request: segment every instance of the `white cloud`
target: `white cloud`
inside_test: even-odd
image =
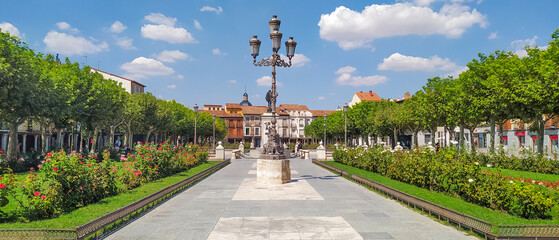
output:
[[[512,47],[517,50],[519,49],[523,49],[527,46],[528,46],[532,47],[536,45],[536,41],[538,38],[538,36],[534,36],[533,38],[529,39],[519,40],[515,40],[511,42],[511,47]]]
[[[441,75],[441,77],[445,78],[449,76],[451,76],[456,79],[457,78],[458,78],[461,73],[466,71],[470,68],[466,67],[460,67],[455,70],[451,72]]]
[[[320,101],[327,99],[323,96],[319,96],[318,99],[318,100],[322,100]]]
[[[310,62],[310,59],[304,55],[302,54],[297,54],[297,53],[293,56],[292,61],[292,66],[296,67],[300,67],[304,66],[307,62]],[[280,54],[280,57],[286,61],[288,60],[287,56]]]
[[[182,28],[176,28],[171,26],[163,25],[156,25],[149,24],[142,26],[141,31],[142,36],[149,39],[166,41],[173,44],[180,43],[195,43],[196,41],[192,36],[186,29]]]
[[[137,48],[133,46],[133,39],[132,39],[128,37],[115,37],[116,43],[116,45],[122,48],[122,49],[129,50],[136,50]]]
[[[172,85],[167,85],[167,88],[171,89],[175,89],[177,86],[174,84],[170,84]]]
[[[128,28],[119,21],[116,21],[111,25],[110,30],[111,32],[116,33],[120,33],[124,31],[124,30]]]
[[[80,55],[90,53],[96,53],[107,50],[109,49],[109,45],[105,42],[97,43],[96,45],[95,40],[89,40],[83,37],[78,37],[64,33],[60,33],[56,31],[49,31],[43,40],[46,45],[46,48],[48,51],[58,53],[69,56],[74,55]]]
[[[231,84],[236,84],[239,83],[235,80],[229,80],[228,82]]]
[[[498,32],[492,32],[488,37],[488,39],[494,39],[498,38]]]
[[[413,1],[416,5],[421,6],[429,6],[431,3],[439,1],[443,1],[455,3],[460,3],[471,2],[475,0],[415,0]],[[482,1],[483,0],[478,0],[477,2],[479,5]]]
[[[212,51],[213,54],[216,55],[227,55],[227,54],[226,52],[222,52],[220,49],[216,48],[215,47]]]
[[[156,58],[161,61],[164,62],[169,62],[171,63],[176,61],[177,60],[184,60],[188,58],[189,56],[185,53],[182,52],[178,50],[168,51],[170,50],[164,50],[164,51],[157,55]]]
[[[201,8],[200,11],[203,12],[209,11],[210,12],[216,12],[214,13],[219,14],[223,12],[223,11],[222,7],[219,6],[216,8],[208,6],[205,6]]]
[[[339,69],[334,73],[338,74],[350,74],[356,71],[356,68],[355,68],[351,66],[347,66],[343,67]]]
[[[399,53],[395,53],[388,57],[389,58],[384,58],[383,62],[378,65],[378,70],[405,71],[425,71],[429,72],[438,71],[453,71],[462,68],[447,58],[443,59],[436,55],[429,58],[406,56]]]
[[[0,28],[2,31],[3,32],[9,32],[12,36],[16,36],[20,38],[23,37],[20,34],[19,30],[13,25],[10,23],[6,22],[2,22],[1,24],[0,22]]]
[[[195,19],[194,21],[194,25],[196,29],[201,30],[203,29],[200,23],[200,22]]]
[[[56,26],[61,30],[65,30],[76,33],[79,32],[77,28],[72,28],[71,25],[66,22],[59,22],[55,24],[57,25]]]
[[[262,86],[271,87],[272,81],[272,77],[268,76],[264,76],[262,77],[257,79],[256,81],[258,86]],[[277,81],[276,84],[278,86],[283,86],[283,84],[282,83]]]
[[[144,19],[152,23],[163,25],[172,26],[174,26],[177,20],[176,18],[167,17],[164,15],[160,13],[151,13],[151,14],[144,17]]]
[[[148,77],[153,76],[165,76],[173,74],[175,71],[171,68],[166,66],[161,62],[154,59],[147,58],[143,57],[139,57],[130,62],[122,64],[120,68],[127,71],[129,77],[139,79]]]
[[[337,42],[340,47],[345,50],[366,47],[371,47],[371,42],[375,39],[409,35],[433,35],[438,34],[443,35],[449,38],[458,38],[469,28],[478,23],[482,27],[487,26],[486,17],[474,9],[470,11],[470,7],[457,4],[445,4],[438,12],[434,12],[431,8],[427,7],[416,6],[411,3],[397,3],[392,5],[378,5],[374,4],[366,7],[362,12],[357,12],[342,6],[335,9],[335,11],[329,14],[323,14],[318,24],[320,28],[320,37],[325,40]]]
[[[179,74],[175,76],[174,75],[173,79],[180,80],[184,79],[184,76],[180,74]]]
[[[350,66],[346,66],[341,68],[336,71],[336,74],[341,75],[336,79],[336,83],[340,85],[359,86],[371,86],[383,83],[389,80],[387,77],[378,75],[368,76],[355,76],[351,75],[356,71],[356,68]]]
[[[156,40],[160,40],[175,44],[178,43],[195,43],[197,42],[193,37],[186,29],[174,26],[177,19],[173,18],[167,17],[160,13],[153,13],[145,17],[145,20],[155,24],[146,24],[141,27],[141,31],[142,37],[151,39]]]
[[[527,46],[530,47],[535,47],[536,45],[536,41],[538,38],[538,36],[534,36],[533,38],[521,40],[515,40],[511,42],[511,46],[514,50],[515,54],[522,58],[528,56],[528,55],[525,49]],[[544,49],[547,47],[543,47]]]

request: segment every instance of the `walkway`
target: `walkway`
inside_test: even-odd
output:
[[[333,174],[313,164],[309,160],[291,159],[291,166],[293,183],[276,186],[261,186],[256,183],[256,160],[233,160],[231,164],[189,189],[185,191],[109,236],[107,239],[213,239],[225,240],[244,239],[416,239],[477,239],[453,228],[440,224],[393,201],[368,190],[361,186]]]

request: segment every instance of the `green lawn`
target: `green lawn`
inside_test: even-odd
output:
[[[559,181],[559,175],[551,174],[538,173],[526,171],[512,170],[499,168],[495,168],[481,167],[483,171],[484,170],[485,170],[498,173],[502,175],[516,178],[516,177],[535,180],[538,181],[542,181],[555,182]]]
[[[115,196],[104,199],[100,202],[83,207],[71,212],[52,219],[38,221],[34,221],[29,223],[6,223],[0,224],[0,228],[39,228],[62,229],[71,229],[84,224],[103,215],[125,206],[157,191],[185,179],[213,166],[219,163],[218,161],[210,161],[201,165],[169,177],[157,180],[144,184],[137,188],[127,191]]]
[[[431,202],[457,211],[495,224],[504,225],[531,224],[559,224],[559,206],[555,206],[552,210],[552,219],[544,220],[529,220],[513,216],[467,202],[457,197],[435,192],[409,184],[396,181],[378,174],[352,167],[339,163],[330,161],[325,163],[348,172],[349,173],[358,175],[406,193],[423,199]]]

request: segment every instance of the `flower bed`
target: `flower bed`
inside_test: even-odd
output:
[[[512,215],[530,219],[539,218],[548,218],[552,207],[556,202],[555,197],[546,189],[539,186],[517,181],[510,182],[508,178],[481,173],[479,166],[470,161],[460,160],[458,153],[451,149],[436,153],[426,150],[408,151],[393,153],[385,151],[381,148],[372,148],[367,151],[362,149],[336,150],[333,155],[335,161],[362,169],[378,173],[389,178],[431,190],[458,196],[467,201],[479,205],[506,212]]]
[[[117,195],[119,192],[134,188],[144,183],[171,175],[191,168],[207,161],[208,157],[207,150],[194,145],[175,147],[166,142],[160,145],[145,144],[137,146],[137,153],[122,157],[123,164],[118,164],[109,157],[109,152],[105,152],[102,161],[95,156],[84,158],[78,155],[68,155],[63,151],[47,154],[39,167],[40,171],[30,171],[23,182],[15,182],[15,176],[9,172],[2,174],[0,182],[4,186],[0,191],[1,209],[9,204],[13,207],[6,207],[3,221],[29,221],[50,218],[86,205],[97,202],[105,197]]]

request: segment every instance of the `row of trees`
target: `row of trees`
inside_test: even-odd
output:
[[[495,148],[494,135],[498,125],[502,135],[503,125],[510,119],[520,119],[531,125],[530,130],[537,132],[537,149],[541,155],[544,149],[543,144],[544,129],[546,122],[554,120],[559,113],[559,29],[552,34],[552,39],[546,48],[526,47],[527,56],[522,58],[511,52],[497,51],[489,55],[479,54],[479,59],[474,59],[466,65],[470,68],[455,79],[451,77],[445,78],[435,77],[428,80],[426,85],[412,97],[400,105],[390,101],[372,102],[361,102],[348,110],[348,136],[354,137],[383,136],[390,136],[397,142],[399,133],[414,132],[414,143],[417,143],[417,133],[422,130],[428,130],[434,135],[438,126],[443,126],[451,133],[451,139],[458,140],[461,147],[464,143],[464,129],[469,129],[471,133],[477,126],[486,125],[491,126],[489,147],[492,152]],[[328,115],[327,124],[327,133],[329,138],[343,137],[344,131],[343,111]],[[321,139],[323,135],[323,119],[318,118],[305,129],[306,135]],[[454,136],[455,127],[460,127],[459,136]],[[470,138],[470,147],[474,150],[473,138]]]
[[[81,67],[76,63],[72,63],[67,59],[63,64],[50,54],[36,53],[19,39],[4,32],[0,32],[0,121],[7,123],[10,132],[7,153],[10,157],[16,157],[18,142],[18,126],[29,120],[40,124],[42,135],[42,150],[46,149],[46,140],[52,129],[57,129],[59,136],[59,147],[63,144],[60,135],[65,129],[80,129],[82,139],[94,139],[90,152],[94,152],[98,135],[103,131],[109,134],[111,143],[114,142],[115,131],[119,128],[125,132],[125,144],[132,145],[132,134],[145,134],[145,142],[155,135],[192,138],[194,130],[194,112],[178,102],[158,99],[149,93],[129,94],[117,82],[104,79],[99,73],[92,73],[88,66]],[[204,141],[213,135],[213,117],[205,112],[198,115],[198,136]],[[217,139],[225,138],[227,127],[223,120],[217,118],[215,126]],[[81,145],[77,150],[84,149]]]

